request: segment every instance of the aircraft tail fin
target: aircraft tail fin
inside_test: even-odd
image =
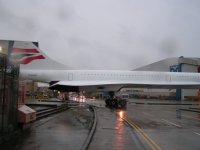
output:
[[[25,65],[30,63],[35,60],[41,59],[45,59],[45,56],[41,53],[37,42],[33,42],[19,41],[14,41],[13,47],[11,51],[11,58],[15,61],[16,61],[21,64]]]
[[[53,60],[46,55],[41,51],[39,47],[38,42],[19,41],[18,41],[14,41],[12,50],[11,51],[11,58],[19,63],[20,63],[20,68],[23,69],[55,69],[59,70],[64,69],[70,69],[70,68]]]

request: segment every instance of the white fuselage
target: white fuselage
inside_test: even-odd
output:
[[[32,69],[34,70],[21,70],[21,77],[25,79],[29,79],[33,80],[46,82],[53,81],[60,81],[61,86],[62,85],[75,86],[83,86],[104,85],[116,84],[135,85],[162,85],[173,86],[180,85],[200,87],[200,74],[196,73],[188,73],[166,72],[162,72],[140,71],[133,71],[101,70],[36,70]]]

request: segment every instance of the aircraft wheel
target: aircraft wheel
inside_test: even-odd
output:
[[[116,107],[117,103],[118,102],[114,99],[112,99],[111,102],[111,107]]]
[[[126,107],[127,103],[126,100],[122,99],[120,100],[119,101],[119,105],[122,107]]]

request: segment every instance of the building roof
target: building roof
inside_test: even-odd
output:
[[[186,57],[182,57],[182,56],[180,57],[173,57],[164,59],[145,66],[134,69],[136,71],[170,71],[170,66],[176,65],[179,64],[187,64],[195,66],[199,66],[200,64],[200,58]]]

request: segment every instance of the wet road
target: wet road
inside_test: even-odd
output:
[[[184,108],[197,107],[197,105],[193,106],[187,105],[150,105],[146,103],[142,104],[129,103],[126,110],[109,109],[104,107],[104,101],[89,101],[88,103],[97,106],[97,125],[95,133],[88,149],[91,150],[127,150],[131,149],[138,150],[150,149],[157,150],[167,150],[171,149],[180,150],[186,150],[190,149],[195,150],[200,150],[200,114],[195,112],[183,111],[179,109]],[[17,143],[8,145],[8,147],[0,147],[3,150],[36,150],[63,150],[67,149],[72,150],[81,149],[88,135],[92,123],[93,115],[87,108],[74,108],[69,110],[43,119],[35,123],[31,128],[30,132],[27,132]]]
[[[42,119],[38,121],[33,124],[30,130],[23,134],[22,138],[21,138],[13,145],[5,145],[5,147],[1,147],[0,149],[5,150],[67,150],[65,149],[73,150],[80,150],[85,141],[86,137],[87,138],[92,121],[93,117],[93,113],[88,111],[87,109],[79,108],[81,109],[77,108],[75,109],[71,109],[55,115]]]
[[[188,149],[199,150],[200,148],[200,116],[198,113],[185,111],[181,111],[180,108],[187,108],[190,106],[174,105],[153,105],[139,104],[141,105],[135,104],[129,104],[127,110],[123,113],[125,113],[125,118],[129,119],[132,123],[136,125],[144,132],[148,135],[150,139],[156,143],[161,149],[165,149],[188,150]]]
[[[118,150],[137,149],[141,150],[145,149],[162,150],[160,149],[167,150],[171,149],[182,150],[189,150],[187,149],[200,150],[200,114],[195,112],[183,111],[179,109],[184,108],[197,107],[197,105],[192,106],[190,105],[174,105],[174,102],[166,101],[168,103],[173,105],[157,105],[141,104],[129,103],[126,110],[121,111],[117,110],[111,110],[107,108],[103,108],[103,102],[99,100],[99,105],[97,101],[91,104],[102,107],[98,111],[98,123],[97,127],[96,132],[89,148],[90,149]]]
[[[97,125],[96,130],[90,145],[88,149],[91,150],[122,150],[137,149],[141,149],[140,141],[137,140],[136,134],[132,133],[132,132],[128,126],[124,124],[122,119],[117,115],[116,114],[115,110],[111,110],[107,108],[98,108],[97,111]]]

